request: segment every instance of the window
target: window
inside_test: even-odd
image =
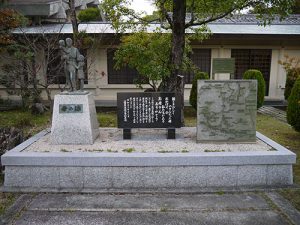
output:
[[[47,70],[47,80],[48,84],[64,84],[66,83],[66,79],[64,69],[64,64],[62,60],[61,59],[60,50],[58,49],[54,49],[56,50],[52,51],[50,56],[49,59]],[[80,50],[82,55],[84,55],[85,59],[84,71],[85,77],[84,83],[87,84],[88,84],[87,68],[87,59],[86,54],[87,56],[87,51],[85,50]]]
[[[197,66],[201,72],[206,72],[209,74],[210,74],[211,62],[211,49],[193,49],[193,52],[190,57],[195,66]],[[190,84],[191,84],[194,77],[194,74],[191,72],[186,72],[184,73],[183,73],[185,77],[185,83]]]
[[[231,53],[231,57],[236,59],[235,60],[235,78],[238,79],[242,79],[243,74],[246,70],[251,69],[256,69],[262,72],[263,75],[266,83],[266,95],[268,95],[269,88],[270,72],[271,62],[272,50],[268,49],[232,49]]]
[[[107,58],[108,78],[108,83],[111,84],[134,84],[136,79],[140,78],[139,77],[139,75],[137,71],[127,66],[125,66],[117,70],[114,67],[115,63],[114,56],[116,49],[108,49],[107,52]]]

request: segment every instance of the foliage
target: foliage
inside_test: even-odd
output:
[[[121,37],[121,43],[120,48],[116,51],[114,59],[117,61],[115,67],[119,69],[124,66],[128,65],[128,66],[137,70],[142,77],[134,81],[141,89],[143,84],[147,81],[154,91],[158,91],[158,85],[159,81],[165,78],[170,76],[172,69],[172,65],[169,64],[169,59],[171,51],[171,35],[169,34],[158,33],[156,32],[151,34],[143,32],[140,32],[133,34]],[[185,43],[186,44],[183,60],[181,67],[181,71],[190,71],[197,72],[197,67],[193,64],[191,60],[188,56],[192,51],[189,44],[188,38]]]
[[[291,91],[291,93],[288,99],[287,116],[288,123],[297,131],[300,132],[300,77],[298,77]]]
[[[85,31],[81,31],[79,32],[74,34],[74,40],[76,40],[76,44],[75,42],[74,44],[77,48],[82,50],[83,49],[87,49],[91,47],[92,47],[92,44],[93,46],[95,40],[94,39],[91,35],[87,34]]]
[[[278,62],[281,66],[282,65],[286,72],[286,79],[284,95],[286,100],[287,100],[290,95],[291,91],[296,80],[300,75],[300,58],[290,57],[287,55],[285,55],[284,58],[285,58],[284,61],[279,60]]]
[[[116,51],[114,59],[116,60],[116,65],[114,66],[118,69],[126,65],[137,70],[140,75],[146,78],[154,90],[157,91],[157,84],[159,80],[166,76],[170,76],[170,68],[168,64],[168,58],[170,54],[170,35],[157,33],[149,34],[142,32],[134,34],[121,37],[121,44],[120,48]],[[141,86],[142,78],[136,81],[139,86]]]
[[[189,102],[194,109],[197,110],[197,84],[198,80],[209,79],[209,75],[205,72],[201,72],[199,71],[195,73],[192,83],[192,87],[189,98]]]
[[[286,100],[288,99],[291,93],[292,87],[293,89],[294,84],[298,77],[300,77],[300,68],[296,69],[291,69],[287,72],[286,79],[284,94]]]
[[[262,74],[259,70],[247,70],[243,75],[243,79],[256,79],[257,81],[257,108],[259,108],[263,105],[264,101],[264,98],[266,90],[266,86],[264,78]]]
[[[95,7],[91,8],[88,8],[80,11],[78,15],[78,19],[82,22],[95,21],[99,19],[100,17],[100,12],[99,8],[94,8]]]
[[[300,0],[295,0],[295,2],[293,6],[292,7],[292,13],[295,14],[300,14]]]
[[[0,46],[12,44],[14,42],[12,37],[9,31],[10,31],[10,29],[16,28],[20,26],[24,25],[27,23],[27,19],[16,11],[12,9],[11,9],[4,8],[0,9]]]
[[[168,64],[171,65],[171,74],[163,79],[160,85],[160,89],[164,91],[176,91],[183,96],[183,86],[177,80],[184,58],[186,33],[194,33],[194,38],[201,40],[208,37],[209,30],[207,26],[208,23],[227,16],[231,16],[238,13],[242,10],[251,7],[256,9],[258,13],[257,17],[265,24],[269,23],[274,17],[279,15],[280,18],[287,16],[294,1],[290,0],[281,1],[275,0],[221,0],[217,1],[213,0],[186,0],[188,1],[155,0],[154,3],[158,8],[158,12],[154,15],[154,19],[158,15],[157,21],[160,29],[157,29],[161,31],[163,29],[168,30],[172,33],[170,41],[171,43],[171,51]],[[153,18],[145,18],[143,13],[137,13],[132,9],[128,8],[133,0],[102,0],[102,7],[107,17],[112,23],[113,27],[119,32],[124,32],[128,29],[133,31],[140,30],[146,30]],[[189,12],[188,16],[185,15]]]

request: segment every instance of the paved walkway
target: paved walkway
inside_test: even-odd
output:
[[[8,211],[2,219],[2,224],[31,225],[55,225],[59,224],[68,225],[119,225],[123,224],[136,225],[181,225],[185,224],[190,225],[219,225],[285,225],[300,224],[300,213],[293,208],[288,202],[275,192],[249,192],[221,193],[210,194],[100,194],[39,194],[35,195],[27,194],[22,195]]]
[[[262,107],[258,109],[258,112],[262,114],[268,115],[274,117],[274,118],[286,123],[287,123],[287,119],[286,112],[284,111],[271,106],[262,106]]]

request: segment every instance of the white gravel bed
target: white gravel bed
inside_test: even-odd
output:
[[[113,153],[115,152],[122,153],[122,152],[127,154],[131,152],[142,153],[158,152],[159,153],[169,153],[176,152],[181,153],[194,152],[234,152],[257,151],[273,151],[274,149],[270,146],[258,139],[257,139],[256,143],[247,143],[243,144],[237,143],[228,144],[222,143],[219,144],[215,143],[196,143],[196,127],[185,127],[176,129],[176,139],[166,139],[167,129],[132,129],[132,140],[123,140],[123,136],[122,129],[114,128],[100,128],[100,136],[98,137],[93,145],[50,145],[50,134],[48,134],[22,151],[35,152],[96,152],[94,153],[109,152]]]

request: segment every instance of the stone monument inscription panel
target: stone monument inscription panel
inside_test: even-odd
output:
[[[236,80],[216,81],[198,80],[198,87],[197,112],[197,141],[200,142],[256,142],[256,130],[257,80]]]
[[[138,93],[134,92],[129,92],[125,93],[117,93],[118,119],[118,127],[121,128],[177,128],[181,126],[180,120],[181,116],[180,105],[180,97],[173,93],[147,92]]]

